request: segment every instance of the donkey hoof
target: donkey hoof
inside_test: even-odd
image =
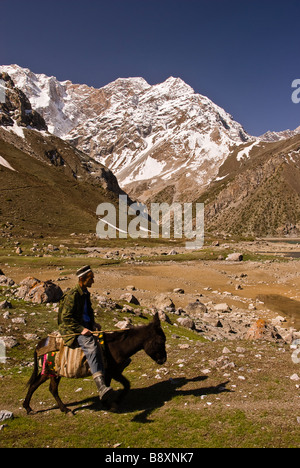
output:
[[[118,413],[119,408],[119,404],[115,401],[111,403],[110,412],[116,413],[117,411]]]
[[[37,412],[33,410],[31,410],[33,409],[29,407],[24,409],[26,409],[26,412],[28,416],[29,416],[37,414]]]

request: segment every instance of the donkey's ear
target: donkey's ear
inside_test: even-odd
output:
[[[160,321],[159,314],[160,313],[156,312],[153,319],[153,324],[156,326],[160,326]]]

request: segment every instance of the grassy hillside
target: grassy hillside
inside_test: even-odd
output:
[[[111,201],[115,203],[117,199],[117,194],[107,188],[104,180],[99,180],[88,176],[88,172],[84,170],[78,157],[70,147],[66,149],[59,148],[59,153],[64,158],[65,164],[57,166],[48,161],[44,154],[52,148],[57,148],[57,141],[53,144],[40,138],[40,142],[35,138],[34,142],[42,150],[40,156],[32,143],[33,156],[0,138],[0,155],[16,170],[14,171],[0,165],[0,195],[1,199],[0,212],[0,228],[7,232],[6,223],[13,223],[12,231],[16,234],[31,231],[34,235],[65,234],[73,232],[95,232],[97,220],[95,215],[97,205],[105,201]]]

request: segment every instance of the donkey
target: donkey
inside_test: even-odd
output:
[[[167,359],[166,346],[166,337],[162,329],[158,313],[156,313],[152,321],[147,325],[134,327],[130,329],[108,333],[104,333],[104,339],[106,347],[106,354],[107,368],[105,377],[106,385],[109,386],[112,379],[122,384],[123,388],[113,404],[115,408],[121,403],[130,389],[130,382],[122,374],[124,370],[131,362],[131,357],[139,351],[143,349],[157,364],[161,365],[165,363]],[[58,386],[61,379],[61,375],[50,375],[39,373],[37,353],[38,344],[34,354],[34,369],[31,377],[28,383],[29,388],[25,399],[23,405],[28,414],[36,414],[29,405],[33,394],[41,384],[50,379],[50,385],[49,390],[54,397],[60,409],[64,413],[73,412],[63,404],[59,396],[58,391]],[[106,409],[109,409],[109,403],[105,401]]]

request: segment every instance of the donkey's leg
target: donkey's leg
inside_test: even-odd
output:
[[[71,412],[71,410],[65,406],[63,402],[61,400],[58,393],[58,387],[61,377],[50,376],[50,384],[49,389],[51,393],[54,397],[59,407],[62,412],[67,413]]]
[[[113,375],[113,379],[122,384],[124,388],[123,389],[120,393],[118,397],[116,399],[114,403],[118,405],[123,401],[130,389],[130,383],[126,377],[124,377],[121,373],[119,374]]]
[[[35,414],[35,413],[30,406],[30,402],[33,394],[41,384],[42,384],[49,379],[47,375],[43,375],[40,373],[37,377],[36,379],[30,386],[25,399],[23,403],[23,406],[27,412],[28,416],[30,414]]]

